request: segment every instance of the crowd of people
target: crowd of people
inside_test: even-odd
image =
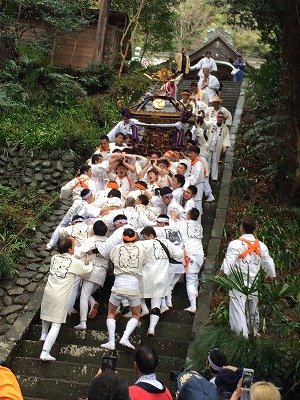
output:
[[[61,188],[61,199],[72,198],[72,204],[52,235],[47,247],[50,251],[57,246],[58,254],[53,255],[41,307],[42,331],[40,340],[44,344],[39,358],[43,361],[56,361],[50,353],[62,325],[74,310],[76,299],[80,299],[79,321],[74,330],[87,330],[88,320],[96,317],[99,304],[92,295],[103,286],[107,275],[114,275],[114,280],[109,300],[106,323],[109,341],[100,344],[102,348],[112,351],[116,349],[116,329],[117,317],[124,308],[128,311],[125,315],[129,320],[118,344],[134,350],[135,346],[130,339],[141,318],[149,318],[148,336],[155,336],[155,330],[161,315],[173,309],[172,293],[177,282],[185,282],[189,305],[184,311],[196,314],[200,270],[204,262],[204,254],[202,244],[203,231],[201,223],[202,201],[215,201],[210,182],[219,180],[219,164],[222,156],[230,146],[229,129],[232,123],[232,115],[226,108],[221,106],[221,98],[213,87],[214,77],[209,74],[216,66],[208,53],[205,60],[194,68],[199,69],[199,82],[191,84],[190,90],[183,90],[181,102],[186,110],[190,110],[194,123],[188,133],[187,145],[181,152],[170,149],[162,153],[156,149],[146,156],[140,154],[136,145],[140,141],[139,122],[132,118],[128,109],[121,109],[122,120],[106,135],[101,136],[99,145],[86,163],[80,166],[77,176]],[[156,378],[154,373],[158,360],[153,350],[143,349],[136,352],[135,364],[138,380],[128,391],[115,375],[105,371],[96,376],[90,386],[89,399],[106,398],[93,395],[102,379],[111,381],[114,388],[120,384],[125,396],[115,398],[148,399],[171,399],[170,393]],[[241,237],[237,243],[231,243],[221,268],[220,274],[230,275],[234,266],[247,276],[247,264],[255,263],[255,273],[262,267],[270,281],[275,277],[275,267],[265,245],[254,237],[255,222],[244,217],[241,224]],[[247,318],[244,299],[241,293],[234,291],[230,295],[230,320],[232,329],[248,338]],[[182,375],[178,378],[179,398],[183,400],[196,398],[189,394],[203,381],[195,371],[188,376]],[[238,372],[227,367],[226,374],[236,373],[235,385],[230,395],[233,400],[241,397]],[[212,382],[204,381],[212,395],[206,399],[218,399],[215,389],[218,379]],[[183,55],[180,67],[186,69],[190,62]],[[257,315],[257,296],[254,295],[252,312]],[[215,364],[209,354],[210,366],[213,372]],[[151,368],[145,367],[150,357],[152,361]],[[141,392],[149,389],[151,395]],[[189,381],[197,384],[187,385]]]

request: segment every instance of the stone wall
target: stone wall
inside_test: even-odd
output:
[[[51,234],[65,213],[69,206],[69,201],[61,202],[58,207],[41,225],[37,227],[34,235],[30,241],[27,249],[18,255],[15,265],[17,273],[14,279],[10,282],[6,282],[0,285],[0,340],[10,329],[22,311],[27,308],[34,293],[39,289],[43,289],[46,279],[51,255],[46,249],[46,244]],[[49,193],[56,191],[59,193],[61,186],[74,177],[78,165],[74,154],[70,152],[59,151],[49,152],[45,151],[34,154],[23,148],[19,149],[14,148],[12,149],[4,149],[0,157],[0,180],[1,184],[12,188],[25,190],[31,183],[36,182],[38,187]]]
[[[33,153],[23,148],[13,148],[9,149],[3,149],[0,159],[0,181],[2,185],[7,185],[14,189],[24,189],[33,182],[37,182],[39,188],[43,189],[49,193],[57,190],[59,191],[62,184],[73,178],[77,167],[74,153],[61,151],[53,151],[51,152],[43,151],[39,153]]]

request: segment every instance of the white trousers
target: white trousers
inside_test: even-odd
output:
[[[230,294],[229,313],[230,323],[231,329],[237,333],[242,333],[245,338],[248,338],[250,332],[252,331],[253,335],[256,336],[258,332],[259,323],[258,302],[258,297],[252,295],[248,300],[246,296],[241,293]]]
[[[209,151],[208,163],[210,164],[211,170],[211,179],[213,180],[217,180],[218,178],[218,161],[216,155],[216,151]]]
[[[43,347],[43,351],[50,353],[51,350],[56,340],[60,330],[61,324],[59,323],[52,323],[42,320],[42,332],[44,333],[48,332],[47,336],[44,343]],[[51,323],[51,326],[49,333],[48,331]]]
[[[212,189],[210,184],[209,181],[209,177],[205,177],[204,184],[204,193],[207,197],[208,196],[212,193]]]
[[[70,311],[73,309],[76,299],[78,296],[81,282],[81,278],[79,276],[75,276],[72,293],[69,302],[68,311]]]
[[[82,286],[80,298],[80,322],[87,321],[88,310],[90,305],[95,302],[94,301],[92,297],[91,299],[91,295],[100,287],[100,285],[93,282],[88,281],[84,280]]]
[[[198,296],[198,287],[199,283],[198,278],[198,273],[186,273],[186,288],[188,296],[191,295],[195,295],[197,298]]]

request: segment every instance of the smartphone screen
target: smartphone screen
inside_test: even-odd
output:
[[[253,380],[254,372],[254,371],[255,370],[251,369],[244,368],[243,373],[242,380],[242,384],[241,389],[244,390],[250,390],[251,385]]]
[[[103,356],[102,359],[102,364],[101,368],[103,372],[105,369],[109,369],[113,371],[115,371],[117,361],[117,357],[111,356]]]

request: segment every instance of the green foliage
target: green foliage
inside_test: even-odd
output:
[[[259,69],[251,71],[247,74],[248,82],[249,82],[246,88],[247,97],[246,104],[247,107],[251,108],[251,114],[255,114],[257,120],[258,119],[269,115],[270,108],[274,109],[274,100],[276,101],[279,97],[279,88],[280,64],[276,55],[270,53],[265,63],[263,63]]]
[[[0,143],[4,144],[24,146],[30,149],[36,150],[43,149],[71,149],[78,154],[90,152],[98,141],[98,125],[92,118],[87,108],[80,103],[75,106],[67,108],[63,108],[42,104],[38,106],[33,106],[25,111],[22,107],[17,107],[9,113],[2,112],[0,130]]]
[[[0,98],[0,104],[7,109],[22,106],[29,106],[44,101],[63,106],[68,106],[77,102],[79,98],[85,97],[86,93],[80,85],[76,82],[76,78],[68,74],[61,73],[57,73],[55,68],[50,63],[49,58],[42,53],[38,51],[27,43],[22,43],[18,48],[18,60],[8,60],[0,74]]]
[[[284,3],[273,0],[266,1],[254,0],[250,2],[247,0],[209,0],[210,4],[218,7],[227,16],[227,22],[231,25],[253,29],[258,29],[261,33],[262,41],[270,45],[274,49],[278,49],[281,43],[281,31],[284,20]]]
[[[222,300],[213,310],[210,314],[210,322],[214,325],[219,325],[228,326],[229,324],[229,308],[228,301],[224,300]]]
[[[243,199],[244,199],[248,198],[250,190],[253,184],[253,180],[246,177],[240,176],[232,179],[231,184],[231,194],[235,196],[237,196]]]
[[[294,214],[286,206],[268,208],[267,206],[260,206],[251,203],[248,207],[248,213],[253,216],[256,220],[258,228],[256,233],[257,237],[267,245],[270,253],[274,259],[276,268],[285,274],[292,271],[299,264],[300,256],[300,225],[294,217]]]
[[[43,190],[37,188],[36,182],[34,182],[24,190],[16,190],[6,186],[0,185],[0,224],[3,229],[1,240],[2,240],[2,244],[8,242],[12,235],[17,235],[13,240],[18,239],[18,233],[27,229],[32,230],[39,221],[39,219],[34,221],[36,214],[41,214],[41,209],[46,204],[49,208],[49,205],[53,200],[51,196],[46,194]],[[20,239],[24,240],[24,234],[20,235]]]
[[[9,281],[14,277],[16,270],[15,270],[13,261],[9,255],[5,254],[4,254],[0,252],[0,283],[2,283],[6,281]],[[0,236],[0,241],[1,239],[1,234]]]
[[[253,368],[257,377],[261,379],[270,377],[278,376],[286,382],[291,383],[295,381],[299,376],[299,372],[296,368],[296,363],[300,356],[299,341],[287,336],[285,341],[277,341],[271,338],[260,337],[250,340],[245,339],[242,335],[237,335],[230,331],[230,329],[223,326],[205,326],[199,331],[194,342],[194,350],[192,358],[193,368],[199,372],[203,372],[205,368],[205,362],[207,358],[208,349],[219,348],[226,356],[228,365],[232,365]]]
[[[63,34],[80,31],[89,21],[89,16],[86,10],[88,10],[90,5],[89,0],[53,0],[49,1],[43,0],[32,0],[28,2],[17,0],[10,0],[1,3],[1,7],[0,20],[2,37],[6,37],[13,38],[17,47],[27,29],[33,34],[35,40],[30,40],[31,45],[38,49],[39,51],[43,50],[49,54],[51,53],[51,48],[52,40]],[[36,28],[41,22],[45,28],[45,32]],[[23,24],[25,19],[28,25]]]
[[[181,0],[165,0],[163,3],[158,0],[153,0],[151,1],[146,1],[142,10],[138,23],[137,35],[134,45],[138,45],[142,47],[143,55],[145,51],[155,52],[162,51],[168,51],[173,48],[174,39],[177,32],[175,22],[177,18],[177,7]],[[128,16],[128,20],[132,21],[140,4],[140,0],[129,0],[125,2],[117,0],[113,0],[111,8],[121,12]]]
[[[115,78],[115,74],[114,70],[110,67],[108,67],[101,63],[96,64],[91,64],[86,68],[80,72],[79,82],[80,82],[89,95],[98,94],[96,93],[102,92],[110,88]]]

